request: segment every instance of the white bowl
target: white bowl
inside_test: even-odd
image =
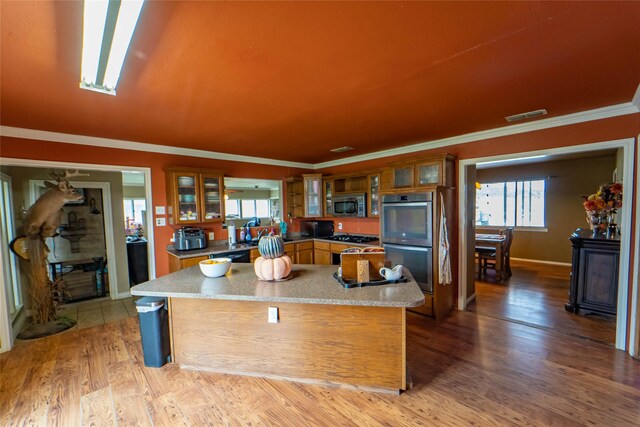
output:
[[[231,266],[231,258],[214,258],[211,259],[200,261],[199,266],[203,274],[208,277],[220,277],[226,274],[229,270]]]

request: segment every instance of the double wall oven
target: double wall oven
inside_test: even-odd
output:
[[[423,292],[433,293],[432,265],[433,259],[433,206],[432,193],[426,193],[399,194],[385,195],[382,199],[381,226],[381,240],[389,260],[395,264],[401,264],[408,268]]]

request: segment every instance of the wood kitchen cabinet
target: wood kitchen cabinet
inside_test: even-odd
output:
[[[332,265],[332,255],[330,247],[331,244],[327,242],[315,241],[314,244],[314,263],[322,265]]]
[[[308,218],[311,217],[322,217],[322,201],[323,197],[322,184],[322,174],[303,174],[304,208],[304,217]]]
[[[188,258],[179,258],[175,255],[169,254],[169,272],[171,273],[196,265],[200,263],[198,262],[205,260],[209,258],[208,256],[199,256]]]
[[[612,315],[617,315],[618,277],[620,246],[619,236],[608,238],[604,235],[593,235],[592,231],[579,229],[574,232],[570,238],[573,247],[571,276],[569,294],[569,300],[565,305],[566,310],[574,313],[587,312],[593,312]]]
[[[304,183],[302,177],[289,177],[285,179],[286,189],[286,207],[287,217],[292,218],[304,217]]]
[[[315,242],[311,241],[306,242],[296,243],[296,264],[314,264],[314,243]]]
[[[367,199],[367,203],[368,217],[379,217],[380,211],[380,202],[379,198],[380,186],[380,173],[374,173],[368,175],[367,180],[368,184]]]
[[[380,180],[380,190],[386,192],[391,192],[410,191],[415,189],[432,188],[439,186],[454,188],[454,157],[450,155],[443,155],[396,163],[383,170]]]
[[[322,183],[323,187],[324,215],[326,217],[330,217],[334,215],[333,207],[333,203],[334,183],[333,179],[323,179]]]
[[[220,222],[224,219],[224,187],[223,174],[219,171],[184,168],[169,168],[164,170],[166,172],[169,224],[192,224]]]

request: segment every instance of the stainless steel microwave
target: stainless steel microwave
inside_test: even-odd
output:
[[[345,194],[335,195],[333,199],[333,212],[334,216],[347,217],[366,217],[366,193],[357,193],[355,194]]]

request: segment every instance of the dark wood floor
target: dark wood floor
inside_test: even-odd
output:
[[[533,263],[522,261],[512,261],[512,276],[500,283],[495,276],[495,271],[489,270],[487,275],[476,281],[476,300],[469,305],[468,309],[480,314],[527,324],[563,334],[592,339],[613,346],[615,342],[616,320],[615,316],[588,315],[577,315],[566,311],[563,306],[568,300],[568,296],[570,267]]]
[[[0,426],[143,425],[174,426],[189,425],[351,426],[478,425],[586,425],[619,426],[638,425],[640,420],[640,363],[622,352],[596,342],[469,312],[455,312],[443,322],[437,322],[416,314],[408,313],[408,360],[414,388],[398,396],[307,385],[274,380],[182,370],[172,364],[161,368],[144,368],[137,319],[133,317],[85,329],[70,331],[43,339],[19,342],[11,352],[0,355]]]

